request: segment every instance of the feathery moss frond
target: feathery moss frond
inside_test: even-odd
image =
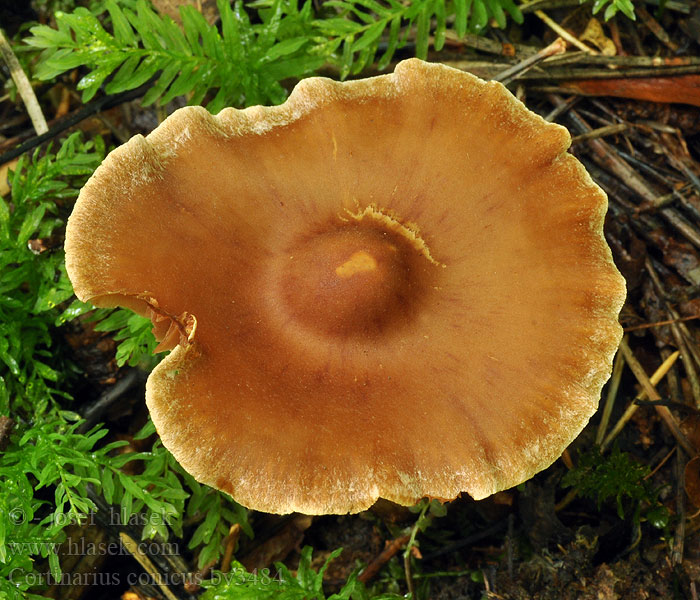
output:
[[[113,33],[109,33],[98,18],[82,7],[70,14],[56,13],[57,29],[41,25],[31,28],[32,36],[24,41],[31,46],[44,49],[36,73],[37,78],[48,80],[68,70],[81,66],[89,69],[76,86],[83,91],[82,101],[90,100],[106,81],[105,92],[113,94],[136,88],[153,78],[154,84],[144,98],[144,104],[168,102],[176,96],[190,94],[191,104],[200,104],[211,90],[217,94],[206,104],[213,113],[228,105],[248,105],[283,101],[287,93],[279,82],[288,78],[300,78],[318,69],[326,60],[326,56],[315,54],[307,37],[285,37],[280,27],[287,3],[276,1],[264,22],[253,25],[241,2],[232,7],[224,0],[218,0],[222,32],[207,23],[201,13],[191,6],[181,7],[182,28],[168,17],[158,15],[145,0],[138,0],[135,10],[120,7],[114,0],[107,0],[106,7],[111,18]]]

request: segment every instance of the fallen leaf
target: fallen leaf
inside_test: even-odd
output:
[[[8,180],[9,170],[14,169],[19,159],[15,159],[11,161],[0,166],[0,198],[6,195],[10,192],[10,188]]]
[[[609,96],[651,101],[655,102],[689,104],[695,106],[700,106],[700,75],[679,75],[681,76],[632,78],[588,79],[562,82],[562,87],[583,95],[602,96]]]
[[[605,35],[601,23],[595,18],[591,18],[588,23],[584,31],[578,38],[582,41],[588,41],[597,47],[603,55],[610,56],[615,56],[617,52],[616,46],[612,40]]]

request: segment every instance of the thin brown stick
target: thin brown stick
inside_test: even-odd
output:
[[[683,317],[650,323],[635,326],[625,327],[623,331],[628,332],[657,327],[670,325],[686,321],[699,319],[700,315],[693,315],[691,316]]]
[[[617,176],[627,187],[635,192],[647,203],[654,203],[659,194],[655,191],[655,187],[645,179],[620,156],[616,149],[601,139],[590,139],[588,143],[593,152],[592,159],[603,168]],[[673,208],[660,209],[659,214],[694,245],[700,249],[700,232]],[[577,130],[582,133],[588,133],[593,128],[574,110],[569,110],[568,116]],[[550,95],[550,99],[555,106],[560,106],[565,102],[557,95]],[[671,317],[676,318],[676,314]]]
[[[157,568],[146,554],[142,552],[138,543],[126,533],[122,531],[118,536],[122,545],[137,561],[152,578],[155,583],[163,594],[169,600],[178,600],[169,587],[163,583],[163,578]]]
[[[626,361],[635,376],[642,387],[651,401],[660,401],[661,399],[653,384],[625,341],[623,341],[620,345],[620,350],[624,353]],[[666,425],[680,446],[691,456],[695,456],[696,452],[692,445],[682,432],[675,418],[667,406],[655,405],[655,409]]]
[[[589,146],[593,151],[593,159],[605,169],[619,177],[625,185],[634,191],[647,201],[652,202],[657,196],[650,187],[648,183],[642,179],[630,165],[617,155],[607,143],[599,139],[590,139]],[[575,110],[571,110],[568,114],[577,130],[582,134],[592,132],[592,127]],[[563,105],[564,101],[556,95],[550,95],[550,99],[555,106]]]
[[[694,66],[700,66],[700,57],[694,56],[667,57],[653,56],[621,56],[589,55],[578,52],[570,52],[564,55],[554,58],[549,62],[553,66],[558,66],[566,64],[579,64],[604,66],[608,70],[616,73],[615,77],[620,77],[620,72],[636,67],[649,67],[660,69],[669,67]]]
[[[603,442],[607,428],[619,387],[624,366],[624,355],[618,350],[614,363],[612,375],[608,387],[608,391],[606,400],[597,432],[596,439],[596,444],[600,446]]]
[[[567,506],[577,497],[578,493],[577,488],[572,488],[560,502],[556,504],[554,508],[555,512],[559,512]]]
[[[696,408],[700,408],[700,378],[695,367],[694,360],[699,365],[697,354],[693,353],[696,349],[694,343],[686,343],[690,336],[687,328],[681,329],[681,324],[677,322],[680,317],[667,301],[667,296],[662,282],[657,273],[651,260],[648,256],[645,261],[645,268],[658,294],[665,306],[667,311],[674,322],[669,324],[674,341],[681,352],[681,356],[686,373],[691,389]]]
[[[596,63],[601,65],[599,69],[580,60],[574,61],[573,57],[582,56],[587,60],[592,57],[579,53],[568,52],[565,54],[551,57],[524,74],[520,78],[528,81],[535,80],[542,81],[542,85],[537,87],[538,90],[582,94],[582,92],[576,89],[557,87],[547,87],[545,82],[564,82],[580,80],[634,78],[654,78],[696,74],[700,73],[700,58],[692,57],[695,62],[688,64],[662,64],[658,65],[648,64],[639,66],[610,63]],[[510,67],[511,63],[486,59],[477,59],[463,60],[443,60],[446,65],[477,74],[483,78],[492,78],[502,71]],[[646,58],[644,57],[623,57],[627,58]]]
[[[574,469],[574,464],[569,451],[568,452],[568,448],[565,448],[560,458],[567,468],[568,469],[570,470]]]
[[[588,46],[569,33],[569,32],[558,24],[541,10],[535,10],[534,14],[539,18],[560,37],[588,54],[598,54],[598,52]]]
[[[671,457],[676,451],[678,447],[674,446],[664,457],[659,463],[659,464],[655,466],[651,472],[642,479],[647,480],[652,478],[663,466]]]
[[[678,358],[680,353],[676,351],[665,360],[662,363],[651,377],[646,379],[648,385],[643,390],[627,408],[608,435],[600,445],[601,452],[605,451],[631,418],[639,407],[635,400],[643,400],[645,397],[651,400],[660,401],[661,399],[654,387],[658,384],[668,372]],[[621,343],[619,352],[626,360],[628,356],[628,352],[624,349],[630,350],[625,339]],[[638,373],[634,371],[636,367],[646,377],[646,375],[637,361],[635,368],[630,367],[637,377]]]
[[[656,38],[674,52],[678,50],[678,45],[671,40],[668,34],[654,17],[642,6],[636,6],[636,13]]]
[[[611,135],[615,135],[624,132],[629,128],[627,124],[614,124],[594,129],[590,131],[573,137],[572,140],[572,145],[578,143]]]
[[[406,535],[387,542],[383,550],[360,574],[357,579],[363,583],[366,583],[376,576],[384,565],[399,552],[403,549],[410,539],[410,535]]]
[[[240,524],[236,523],[231,526],[226,539],[226,546],[221,565],[221,572],[227,573],[230,569],[234,551],[242,530]]]
[[[685,468],[687,461],[684,453],[679,449],[676,458],[676,508],[677,522],[674,534],[671,556],[671,561],[673,565],[679,565],[683,562],[684,544],[686,533],[686,495],[684,483],[685,479]]]
[[[462,45],[480,51],[496,55],[507,56],[506,45],[500,42],[492,40],[486,36],[467,33],[461,37],[452,31],[448,30],[445,34],[446,39],[452,43]],[[517,57],[523,57],[538,53],[538,47],[520,44],[512,44],[511,46],[515,51]]]
[[[516,64],[508,68],[493,78],[493,80],[505,83],[517,78],[538,63],[545,59],[559,54],[563,54],[566,50],[566,45],[563,39],[560,37],[553,42],[535,54],[528,57]]]

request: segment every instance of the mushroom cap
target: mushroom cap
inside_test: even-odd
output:
[[[173,349],[147,379],[146,401],[163,443],[197,480],[227,492],[245,506],[274,513],[345,513],[366,510],[378,497],[409,505],[426,496],[450,500],[464,490],[477,500],[524,481],[553,462],[593,415],[622,333],[617,318],[626,290],[601,231],[608,201],[577,160],[567,152],[569,132],[529,111],[502,86],[447,67],[411,59],[398,64],[393,74],[342,83],[323,78],[303,79],[282,106],[224,110],[216,117],[199,107],[180,108],[145,138],[138,135],[111,153],[83,188],[67,227],[65,262],[78,297],[100,306],[124,305],[152,318],[162,347]]]

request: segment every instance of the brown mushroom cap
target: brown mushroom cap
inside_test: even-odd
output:
[[[426,496],[450,500],[464,490],[477,499],[520,483],[553,462],[584,426],[595,409],[621,335],[617,318],[626,290],[601,233],[607,198],[567,149],[568,132],[530,112],[502,86],[453,69],[412,59],[399,64],[391,75],[343,83],[321,78],[304,79],[282,106],[226,109],[214,117],[198,106],[178,110],[146,138],[137,136],[110,154],[83,189],[67,228],[67,267],[78,297],[101,306],[124,305],[152,318],[164,347],[174,348],[148,378],[147,403],[164,444],[196,479],[225,491],[246,506],[271,512],[340,513],[366,510],[379,496],[406,505]]]

